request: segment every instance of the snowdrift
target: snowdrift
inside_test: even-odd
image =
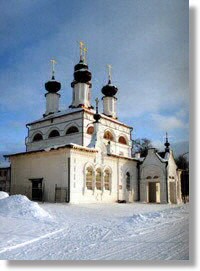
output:
[[[126,218],[125,221],[125,222],[130,223],[138,224],[139,223],[147,223],[145,222],[153,221],[162,217],[163,217],[163,216],[162,212],[151,212],[149,213],[139,214],[135,214],[131,217]]]
[[[5,192],[1,191],[0,192],[0,200],[5,198],[9,197],[9,194]]]
[[[51,216],[44,210],[38,205],[38,203],[30,201],[26,196],[20,195],[13,195],[11,196],[10,196],[0,200],[0,215],[7,216],[15,218],[20,218],[31,219],[36,220],[34,219],[41,220],[51,220]]]

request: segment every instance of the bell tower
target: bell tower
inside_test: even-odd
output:
[[[80,59],[79,63],[75,65],[74,70],[74,80],[72,81],[71,86],[73,88],[72,103],[69,107],[72,108],[80,108],[78,107],[93,108],[90,101],[91,97],[91,90],[92,86],[91,81],[92,75],[88,68],[88,66],[86,62],[86,57],[87,49],[82,41],[81,43],[80,41]]]
[[[105,114],[107,116],[117,119],[117,108],[116,110],[117,99],[115,96],[118,90],[118,88],[111,83],[111,65],[107,65],[108,67],[108,84],[103,87],[102,90],[101,90],[104,95],[102,98],[103,102],[103,114]]]
[[[46,101],[46,110],[44,116],[44,117],[50,114],[56,113],[59,112],[59,103],[60,95],[61,94],[57,93],[61,88],[61,83],[55,80],[55,66],[56,62],[55,60],[51,60],[52,64],[52,75],[51,80],[45,83],[45,88],[47,91],[46,95],[45,93]]]

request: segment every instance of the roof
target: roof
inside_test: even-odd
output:
[[[35,153],[43,152],[47,152],[55,150],[68,148],[73,149],[77,149],[82,151],[91,152],[99,152],[96,149],[85,147],[75,144],[69,144],[65,145],[60,145],[56,146],[43,149],[39,150],[23,152],[11,154],[4,155],[4,157],[8,158],[11,157],[15,156],[24,155]]]
[[[158,153],[155,153],[157,157],[158,157],[161,162],[166,163],[168,162],[168,159],[165,159],[161,157]]]
[[[166,157],[165,156],[165,152],[158,152],[159,156],[162,158]]]
[[[52,119],[52,118],[56,118],[67,115],[83,111],[83,108],[68,108],[70,109],[60,111],[56,113],[50,114],[44,117],[32,122],[28,123],[27,122],[27,126],[37,123]]]
[[[154,153],[157,157],[162,163],[167,163],[169,159],[169,153],[167,152],[161,152],[157,153],[155,148],[149,148],[148,150],[152,149],[153,151],[154,149]],[[148,152],[147,155],[144,157],[138,158],[138,160],[142,163],[143,163],[148,155]]]
[[[93,115],[95,114],[95,111],[93,109],[89,109],[82,107],[80,108],[70,108],[66,110],[62,110],[62,111],[56,113],[50,114],[44,117],[32,122],[25,124],[28,126],[37,123],[45,121],[50,120],[53,118],[56,118],[72,114],[83,111]],[[128,128],[132,129],[132,127],[125,124],[117,120],[107,116],[102,113],[100,114],[101,118],[106,119],[110,121],[118,124]]]
[[[126,159],[127,160],[139,162],[139,159],[135,158],[130,157],[132,158],[123,156],[112,154],[106,154],[109,156],[117,158]]]

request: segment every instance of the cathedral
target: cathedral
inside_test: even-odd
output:
[[[51,79],[45,83],[46,110],[41,118],[27,124],[28,132],[26,139],[26,152],[7,155],[11,163],[11,194],[23,194],[33,200],[51,202],[89,203],[102,202],[106,203],[117,202],[131,203],[135,201],[161,203],[181,203],[181,193],[180,172],[177,168],[170,145],[166,136],[165,152],[159,153],[153,148],[149,149],[146,157],[141,157],[137,154],[133,158],[131,133],[133,128],[119,121],[117,111],[117,96],[118,88],[112,84],[110,67],[108,77],[108,82],[101,90],[102,94],[103,112],[99,113],[99,100],[96,99],[95,109],[91,103],[92,75],[86,61],[84,44],[80,42],[80,60],[74,67],[73,79],[71,84],[72,92],[72,101],[67,110],[60,110],[59,106],[61,83],[56,80],[54,66],[56,61],[52,60],[52,72]]]

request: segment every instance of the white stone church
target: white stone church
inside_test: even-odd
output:
[[[177,167],[166,137],[165,152],[159,154],[153,148],[148,150],[146,158],[132,157],[132,144],[131,133],[133,128],[119,121],[117,113],[117,100],[116,96],[118,89],[111,82],[111,76],[109,72],[108,82],[102,89],[103,113],[98,113],[98,100],[96,100],[96,109],[92,108],[91,101],[92,75],[87,66],[81,47],[80,60],[74,68],[74,78],[71,84],[72,90],[72,102],[68,109],[60,112],[59,105],[61,84],[55,80],[54,68],[52,72],[52,79],[45,84],[46,110],[42,118],[27,124],[28,134],[26,141],[26,152],[7,155],[11,163],[11,194],[24,194],[32,200],[54,202],[87,203],[104,202],[132,202],[136,201],[162,203],[181,203],[181,193],[180,172]]]

